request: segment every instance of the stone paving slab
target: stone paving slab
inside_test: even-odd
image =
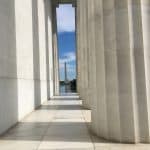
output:
[[[108,141],[99,138],[91,133],[90,129],[91,115],[91,110],[86,110],[82,108],[82,101],[73,99],[69,101],[69,99],[65,100],[64,98],[60,100],[56,99],[48,102],[44,104],[37,110],[23,120],[17,125],[0,138],[0,150],[150,150],[150,144],[136,144],[138,145],[130,144],[126,144],[112,143]]]

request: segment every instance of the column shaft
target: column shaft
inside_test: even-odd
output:
[[[80,96],[83,101],[84,97],[84,70],[83,72],[84,68],[84,64],[82,63],[84,63],[83,48],[83,8],[84,4],[83,6],[83,1],[80,1],[80,6],[79,4],[80,10],[80,15],[79,20],[80,18],[79,23],[80,23],[79,26],[80,30],[79,28],[80,32],[80,39],[79,37],[80,41],[79,43],[80,43],[79,47],[80,46],[79,52],[80,56]]]
[[[145,65],[145,69],[146,85],[147,101],[147,108],[143,108],[146,109],[147,113],[148,121],[148,129],[149,127],[148,131],[150,132],[150,100],[149,102],[150,96],[150,12],[149,14],[150,10],[150,0],[141,0],[140,3],[141,3],[142,21],[143,37],[144,53]],[[149,141],[150,143],[150,140]]]
[[[149,140],[148,113],[147,97],[146,84],[145,66],[144,53],[144,49],[142,31],[141,5],[140,0],[130,0],[128,1],[129,9],[129,17],[130,37],[130,42],[132,57],[133,63],[132,64],[134,79],[136,80],[133,80],[134,84],[135,100],[135,108],[136,112],[135,116],[136,126],[135,124],[136,132],[136,141],[145,142]]]
[[[57,34],[57,27],[56,12],[56,8],[54,4],[53,6],[53,10],[52,8],[53,14],[53,51],[54,65],[54,93],[55,95],[59,95],[59,64],[58,49],[58,44],[57,39],[58,41]]]
[[[76,33],[77,39],[77,90],[80,95],[81,87],[81,65],[80,50],[80,1],[78,0],[77,3],[76,14],[77,12],[76,16],[77,14],[76,21],[76,25],[77,29],[76,27],[77,35]]]
[[[78,88],[83,99],[83,105],[87,107],[91,105],[92,113],[92,119],[91,126],[93,131],[99,136],[114,141],[131,143],[142,142],[149,142],[150,126],[150,111],[149,107],[150,89],[150,41],[149,43],[150,35],[150,17],[149,13],[150,9],[150,0],[84,0],[79,2],[78,3],[78,28],[78,82]]]
[[[117,60],[118,70],[118,77],[119,85],[118,83],[119,89],[119,101],[120,115],[121,135],[121,141],[124,142],[135,142],[135,116],[134,97],[133,84],[134,79],[132,73],[133,73],[132,66],[132,56],[130,47],[129,32],[129,27],[128,8],[128,2],[125,0],[119,1],[121,0],[115,0],[115,7],[116,35]]]
[[[88,53],[89,57],[88,62],[89,78],[88,95],[88,101],[90,102],[91,106],[94,111],[92,114],[92,129],[93,129],[95,133],[99,133],[98,132],[97,115],[94,114],[98,114],[97,109],[97,95],[96,88],[97,90],[96,83],[96,60],[95,37],[95,20],[94,5],[94,1],[89,0],[87,1],[88,5],[88,25],[87,23],[88,27]]]
[[[82,3],[83,1],[82,10],[83,10],[82,13],[83,11],[82,16],[83,18],[82,19],[83,23],[82,21],[82,26],[83,42],[83,48],[82,46],[83,50],[83,71],[82,69],[83,73],[83,82],[84,86],[83,84],[84,88],[83,95],[84,96],[83,99],[84,97],[83,102],[83,106],[87,108],[90,108],[90,102],[88,100],[88,42],[87,44],[88,40],[87,27],[87,5],[88,7],[87,2],[87,0],[83,0]]]
[[[105,76],[105,64],[104,49],[104,45],[103,28],[103,1],[101,0],[95,0],[94,2],[95,6],[94,11],[95,9],[95,18],[94,16],[95,22],[95,45],[96,63],[96,92],[97,96],[96,103],[97,103],[96,108],[96,112],[93,108],[92,112],[92,116],[95,116],[97,119],[97,123],[96,121],[98,128],[98,134],[105,138],[109,137],[108,136],[107,119],[106,101],[106,96]]]
[[[120,140],[121,136],[120,125],[119,103],[118,90],[118,76],[117,59],[116,42],[115,15],[115,9],[114,0],[104,0],[103,3],[103,12],[104,32],[104,42],[105,54],[105,58],[106,82],[106,95],[107,111],[108,129],[108,133],[109,139],[116,140]]]

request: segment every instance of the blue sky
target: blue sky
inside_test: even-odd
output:
[[[75,31],[75,11],[72,5],[60,5],[58,9],[57,7],[57,21],[58,35],[58,39],[59,57],[60,75],[60,80],[64,80],[64,63],[67,62],[68,78],[68,79],[72,80],[72,79],[76,78],[76,56]]]

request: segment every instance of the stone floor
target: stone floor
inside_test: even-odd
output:
[[[90,133],[88,129],[90,121],[90,111],[82,108],[82,102],[76,98],[78,96],[71,97],[67,97],[55,97],[55,100],[52,100],[47,103],[43,104],[40,108],[31,114],[16,126],[10,130],[3,136],[0,139],[0,150],[150,150],[150,146],[145,144],[133,145],[128,144],[124,144],[110,143],[98,138]]]

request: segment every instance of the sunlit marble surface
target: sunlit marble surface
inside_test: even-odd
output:
[[[136,145],[111,143],[107,141],[101,139],[92,134],[90,130],[91,115],[91,111],[82,108],[82,101],[77,98],[64,96],[50,101],[44,104],[37,110],[28,116],[17,125],[0,138],[0,150],[149,150],[150,146],[145,144]]]

